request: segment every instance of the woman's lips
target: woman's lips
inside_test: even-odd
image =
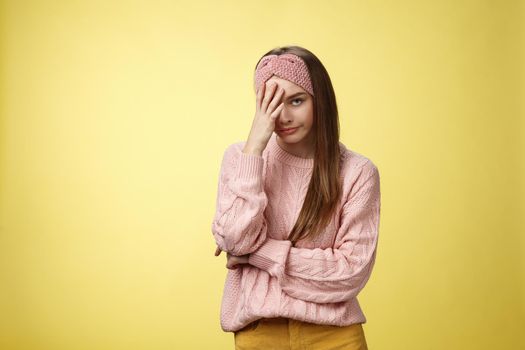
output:
[[[284,129],[279,130],[280,133],[288,135],[289,134],[291,134],[295,132],[298,128],[299,127],[294,127],[296,128]]]

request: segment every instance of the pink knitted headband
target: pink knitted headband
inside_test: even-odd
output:
[[[294,54],[286,53],[279,55],[272,54],[263,57],[257,66],[255,74],[255,86],[257,90],[269,79],[274,75],[292,82],[300,86],[312,95],[314,95],[309,73],[308,69],[302,58]]]

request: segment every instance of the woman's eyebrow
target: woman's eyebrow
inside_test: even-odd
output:
[[[287,100],[300,95],[304,95],[307,93],[303,92],[298,92],[296,93],[291,95],[287,97],[284,98],[287,99]]]

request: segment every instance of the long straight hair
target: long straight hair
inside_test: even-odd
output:
[[[312,128],[310,132],[314,132],[314,161],[312,174],[303,205],[296,222],[288,237],[294,246],[297,241],[308,238],[312,239],[318,236],[329,223],[335,213],[341,195],[340,170],[341,153],[339,142],[339,119],[334,89],[327,71],[319,59],[311,51],[299,46],[281,46],[273,49],[264,54],[259,60],[268,55],[272,54],[279,55],[287,53],[294,54],[302,58],[308,68],[314,93],[313,100],[314,115]]]

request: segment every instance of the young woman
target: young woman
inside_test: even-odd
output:
[[[227,254],[227,274],[221,308],[221,326],[223,331],[234,332],[235,349],[368,349],[362,325],[367,321],[356,298],[369,279],[376,257],[380,211],[380,181],[377,167],[370,159],[346,147],[339,140],[339,123],[335,95],[327,70],[313,53],[299,46],[285,46],[268,51],[258,62],[255,71],[256,112],[247,141],[233,143],[224,151],[219,178],[215,215],[211,228],[217,246],[216,257],[224,250]]]

